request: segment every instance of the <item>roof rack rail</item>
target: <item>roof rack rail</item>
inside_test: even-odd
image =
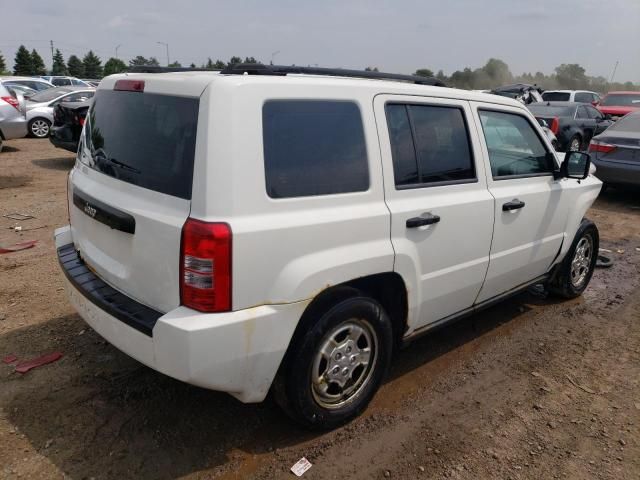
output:
[[[432,77],[423,77],[415,75],[410,75],[380,72],[374,71],[367,71],[337,68],[307,67],[276,65],[269,65],[250,63],[242,63],[226,67],[220,71],[221,74],[240,75],[274,75],[301,74],[342,77],[402,81],[416,84],[434,86],[447,87],[442,81]]]
[[[174,67],[152,66],[130,66],[125,73],[161,73],[174,72],[197,71],[220,71],[220,69],[212,69],[192,67]]]

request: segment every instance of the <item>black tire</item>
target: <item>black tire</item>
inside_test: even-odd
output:
[[[598,257],[599,245],[599,233],[597,228],[594,223],[587,219],[583,219],[572,244],[563,261],[548,286],[550,292],[554,294],[568,299],[577,297],[581,295],[587,287],[592,277]],[[582,245],[583,239],[589,243],[590,255],[588,261],[580,262],[576,265],[583,265],[574,268],[573,264],[579,245]],[[577,273],[580,280],[577,284],[576,279]]]
[[[577,134],[573,136],[572,136],[567,145],[567,151],[572,151],[571,148],[573,143],[577,141],[578,143],[578,150],[573,150],[576,151],[582,151],[582,141],[581,137]]]
[[[44,118],[40,117],[33,119],[29,121],[28,126],[28,132],[29,136],[36,138],[47,138],[50,133],[51,122]],[[36,129],[36,126],[41,127]]]
[[[295,336],[273,386],[275,400],[288,416],[307,428],[318,430],[329,430],[344,424],[359,415],[366,407],[380,386],[387,372],[392,357],[393,339],[391,320],[380,304],[370,297],[356,296],[340,300],[314,318],[303,318],[303,334]],[[358,364],[350,371],[348,382],[354,382],[349,388],[356,388],[348,397],[341,397],[333,406],[327,406],[323,393],[318,393],[322,386],[327,386],[325,395],[335,395],[339,397],[345,390],[329,379],[313,384],[312,379],[320,358],[325,358],[322,379],[328,379],[331,375],[337,376],[335,368],[344,368],[334,361],[340,352],[334,353],[337,349],[342,349],[342,363],[348,358],[352,364],[357,355],[349,354],[349,336],[338,342],[331,354],[331,360],[320,355],[320,350],[327,340],[334,332],[343,329],[351,335],[353,328],[362,327],[369,337],[359,337],[358,342],[368,339],[375,348],[370,348],[370,354],[373,358],[369,367]],[[360,351],[360,344],[352,343]]]

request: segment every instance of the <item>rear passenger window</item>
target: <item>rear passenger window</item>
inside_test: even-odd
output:
[[[575,94],[575,102],[584,103],[590,103],[594,100],[592,94],[584,92],[580,92]]]
[[[338,101],[276,100],[266,102],[263,107],[264,156],[267,192],[271,198],[283,198],[367,191],[369,184],[368,163],[362,119],[359,108],[354,102]]]
[[[393,159],[395,183],[397,187],[425,186],[429,184],[458,183],[469,181],[475,181],[476,177],[467,128],[465,123],[463,111],[457,107],[422,105],[387,104],[386,111]]]

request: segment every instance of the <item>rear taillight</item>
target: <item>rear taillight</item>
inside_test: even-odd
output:
[[[86,119],[86,117],[82,117],[78,116],[78,123],[82,126],[84,126]]]
[[[19,105],[19,101],[15,98],[11,96],[2,96],[4,97],[0,97],[3,100],[13,106],[16,110],[20,111]]]
[[[550,130],[555,134],[553,135],[557,135],[559,131],[559,121],[558,117],[554,117],[552,121],[550,126]]]
[[[592,140],[587,151],[591,152],[604,153],[609,153],[613,151],[617,148],[615,145],[608,144],[603,142],[595,141],[597,140]]]
[[[180,263],[180,292],[182,305],[203,312],[222,312],[231,310],[231,255],[232,233],[228,224],[222,223],[209,223],[189,218],[183,226]]]

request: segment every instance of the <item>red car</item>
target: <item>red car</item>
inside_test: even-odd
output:
[[[640,92],[628,91],[619,91],[607,93],[597,107],[602,113],[610,115],[614,120],[634,111],[640,110]]]

